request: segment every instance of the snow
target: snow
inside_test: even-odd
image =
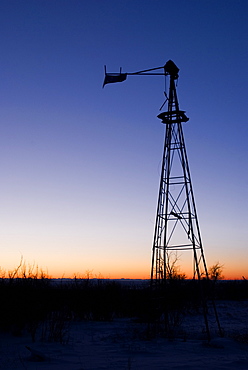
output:
[[[146,334],[147,324],[137,322],[133,319],[115,319],[111,322],[101,322],[91,321],[71,322],[68,334],[63,344],[59,343],[42,342],[37,338],[36,342],[32,343],[30,334],[25,334],[20,337],[16,337],[2,333],[0,345],[0,369],[37,370],[69,370],[138,369],[146,370],[157,369],[197,370],[214,369],[218,370],[237,369],[248,369],[248,301],[220,301],[216,303],[220,321],[224,332],[223,339],[218,335],[214,318],[210,319],[211,335],[212,339],[209,344],[205,339],[203,318],[198,314],[189,313],[183,321],[174,338],[169,339],[158,336],[148,341]]]

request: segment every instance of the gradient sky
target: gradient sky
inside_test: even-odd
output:
[[[224,265],[224,275],[228,278],[248,277],[248,173],[247,169],[248,147],[248,108],[247,97],[248,75],[248,2],[244,0],[128,0],[31,0],[0,0],[0,175],[0,220],[1,268],[7,271],[17,266],[22,255],[26,263],[35,263],[54,276],[84,275],[86,271],[92,271],[92,276],[143,278],[150,277],[151,253],[165,128],[156,117],[163,102],[164,77],[130,76],[124,83],[102,86],[105,63],[109,72],[117,72],[122,65],[123,72],[131,72],[164,65],[171,58],[180,68],[178,91],[180,106],[191,120],[183,126],[206,259],[209,266],[218,261]],[[180,260],[181,269],[190,275],[190,265]]]

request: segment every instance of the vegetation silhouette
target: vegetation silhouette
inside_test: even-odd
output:
[[[32,341],[45,340],[66,343],[69,337],[70,323],[77,321],[111,321],[117,318],[132,318],[134,322],[143,324],[142,336],[147,339],[156,334],[171,337],[177,334],[177,330],[186,314],[200,313],[201,307],[198,285],[198,281],[178,277],[170,279],[167,286],[166,303],[170,320],[170,330],[157,330],[153,332],[154,324],[157,320],[160,311],[156,304],[159,297],[151,296],[151,291],[149,281],[118,281],[100,278],[100,279],[79,278],[69,279],[52,279],[36,266],[31,268],[22,261],[13,272],[3,273],[0,278],[0,293],[1,297],[0,314],[0,331],[10,333],[16,336],[20,336],[25,333],[30,333]],[[216,279],[210,283],[214,284],[214,294],[216,300],[241,300],[248,299],[248,280],[225,281]],[[159,290],[156,294],[160,294]]]

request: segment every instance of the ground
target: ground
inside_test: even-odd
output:
[[[248,369],[248,301],[220,301],[216,303],[219,317],[225,337],[219,337],[214,317],[210,318],[211,334],[212,338],[210,342],[206,341],[204,333],[204,322],[200,314],[188,314],[181,324],[179,329],[175,331],[175,336],[169,339],[161,337],[157,337],[148,340],[146,334],[146,326],[131,319],[115,319],[111,322],[97,322],[91,321],[71,322],[68,333],[64,338],[64,343],[41,342],[38,338],[33,344],[30,334],[26,333],[19,337],[15,337],[9,334],[1,334],[0,355],[0,369],[37,370],[100,370],[107,369],[120,370],[129,369],[136,370],[167,369],[198,370],[213,369],[217,370],[238,369]]]

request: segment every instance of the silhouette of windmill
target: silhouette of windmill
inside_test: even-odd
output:
[[[208,272],[203,248],[193,190],[182,125],[189,120],[184,111],[180,110],[177,94],[175,81],[177,81],[179,70],[173,61],[169,60],[163,67],[154,68],[132,73],[122,73],[121,68],[119,73],[107,73],[105,68],[105,76],[103,87],[109,83],[120,82],[125,81],[128,75],[160,75],[169,76],[170,80],[169,87],[169,94],[165,93],[166,99],[160,110],[167,104],[167,110],[159,114],[158,117],[165,126],[165,137],[157,209],[154,235],[152,251],[151,284],[152,288],[160,288],[160,294],[165,294],[164,300],[166,300],[166,286],[171,279],[171,274],[169,274],[171,253],[184,253],[184,251],[191,251],[193,256],[193,266],[192,279],[197,280],[201,291],[201,295],[203,311],[208,338],[210,338],[209,327],[207,313],[207,299],[206,292],[203,290],[204,282],[209,280]],[[212,301],[215,314],[220,333],[221,331],[217,313],[214,302]],[[162,69],[162,72],[156,72]]]

